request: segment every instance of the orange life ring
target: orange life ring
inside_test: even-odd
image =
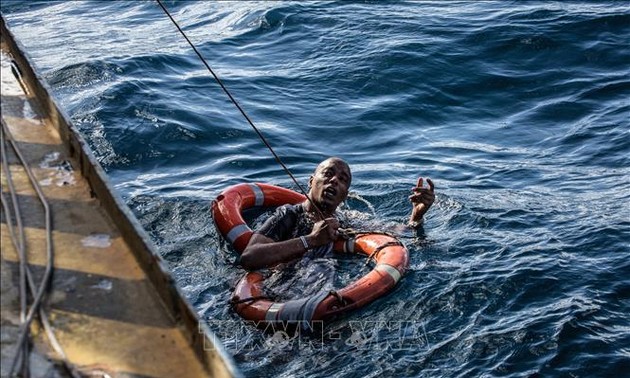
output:
[[[364,276],[340,290],[332,291],[317,301],[311,319],[295,319],[295,314],[289,314],[285,309],[294,308],[291,303],[305,300],[298,300],[281,303],[274,302],[264,297],[262,285],[264,278],[260,272],[249,272],[238,283],[232,298],[236,312],[245,319],[256,321],[292,321],[296,320],[309,321],[324,320],[348,311],[364,306],[389,292],[398,282],[407,270],[409,261],[408,252],[404,246],[393,237],[382,234],[362,234],[347,240],[340,240],[335,243],[335,251],[342,253],[360,253],[374,259],[376,263],[374,269]],[[212,205],[213,218],[219,231],[234,247],[240,253],[244,250],[253,233],[242,218],[241,211],[256,206],[280,206],[286,204],[296,204],[306,200],[303,195],[290,190],[272,185],[258,183],[256,184],[240,184],[229,188],[219,195]]]
[[[239,254],[243,252],[249,241],[253,233],[242,217],[241,212],[246,209],[256,206],[270,207],[288,204],[297,204],[303,202],[306,198],[305,196],[296,192],[284,188],[266,184],[257,183],[255,184],[240,184],[233,186],[222,192],[212,204],[212,210],[213,218],[217,227],[220,232],[233,246]]]

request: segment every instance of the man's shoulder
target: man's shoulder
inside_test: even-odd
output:
[[[256,231],[257,232],[276,241],[285,240],[291,231],[295,226],[302,211],[304,211],[301,204],[293,205],[287,204],[289,205],[283,205],[278,207],[273,215],[268,218]]]
[[[278,215],[287,215],[296,216],[303,213],[304,211],[303,205],[300,203],[298,204],[286,204],[281,206],[277,208],[276,213]]]

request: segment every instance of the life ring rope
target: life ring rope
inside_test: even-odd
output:
[[[379,247],[375,248],[374,251],[369,254],[364,265],[365,266],[367,266],[375,257],[382,250],[387,247],[394,246],[403,246],[403,244],[398,241],[394,241],[392,242],[388,242],[379,246]]]

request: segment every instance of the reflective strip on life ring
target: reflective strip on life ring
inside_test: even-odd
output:
[[[342,248],[341,248],[343,253],[354,253],[354,239],[349,239],[344,242],[343,243]],[[335,247],[339,248],[338,246]]]
[[[255,201],[254,206],[258,207],[263,206],[264,202],[264,197],[265,199],[264,193],[260,187],[258,185],[254,184],[248,184],[250,188],[253,192],[255,196]]]
[[[335,242],[335,251],[342,253],[357,253],[372,257],[376,263],[375,269],[342,289],[330,293],[322,298],[309,298],[311,303],[317,303],[311,319],[299,319],[305,321],[322,320],[363,306],[386,294],[399,282],[408,267],[408,253],[405,247],[393,237],[382,234],[362,234],[352,239]],[[241,216],[243,210],[256,206],[280,206],[286,204],[296,204],[306,200],[303,195],[284,188],[261,183],[256,184],[240,184],[229,188],[218,196],[212,205],[213,218],[219,231],[232,245],[240,253],[244,250],[253,233]],[[264,298],[262,286],[264,278],[259,272],[249,272],[239,281],[232,298],[237,313],[245,319],[256,321],[280,321],[295,320],[295,314],[290,314],[284,303],[276,303]]]
[[[235,226],[227,233],[226,237],[230,242],[230,243],[234,244],[237,239],[251,230],[246,224],[240,224]]]
[[[277,321],[279,312],[282,308],[284,304],[278,303],[272,303],[272,304],[267,310],[265,313],[265,319],[263,320],[270,321]]]
[[[400,272],[394,267],[387,264],[378,264],[375,268],[375,270],[383,271],[390,275],[394,281],[396,283],[400,280],[402,276]]]

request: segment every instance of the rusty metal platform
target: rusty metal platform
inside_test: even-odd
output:
[[[182,296],[150,241],[129,210],[112,190],[103,171],[87,149],[84,140],[76,133],[21,49],[2,20],[2,83],[1,102],[2,118],[9,132],[4,138],[12,137],[27,161],[49,204],[52,217],[52,238],[54,254],[54,271],[50,290],[43,305],[68,361],[83,374],[101,376],[176,377],[239,376],[234,366]],[[7,144],[9,173],[2,169],[2,190],[5,198],[9,198],[8,175],[12,179],[23,222],[28,264],[37,283],[43,275],[46,262],[46,232],[44,210],[23,167],[12,150]],[[10,221],[14,226],[16,221],[3,210],[1,222],[2,292],[2,376],[8,375],[9,364],[16,348],[14,335],[19,324],[19,301],[17,295],[19,268],[18,254],[8,228]],[[58,359],[40,328],[34,324],[31,335],[36,354],[52,361]],[[20,81],[12,71],[19,72]],[[53,369],[44,364],[43,370]]]

